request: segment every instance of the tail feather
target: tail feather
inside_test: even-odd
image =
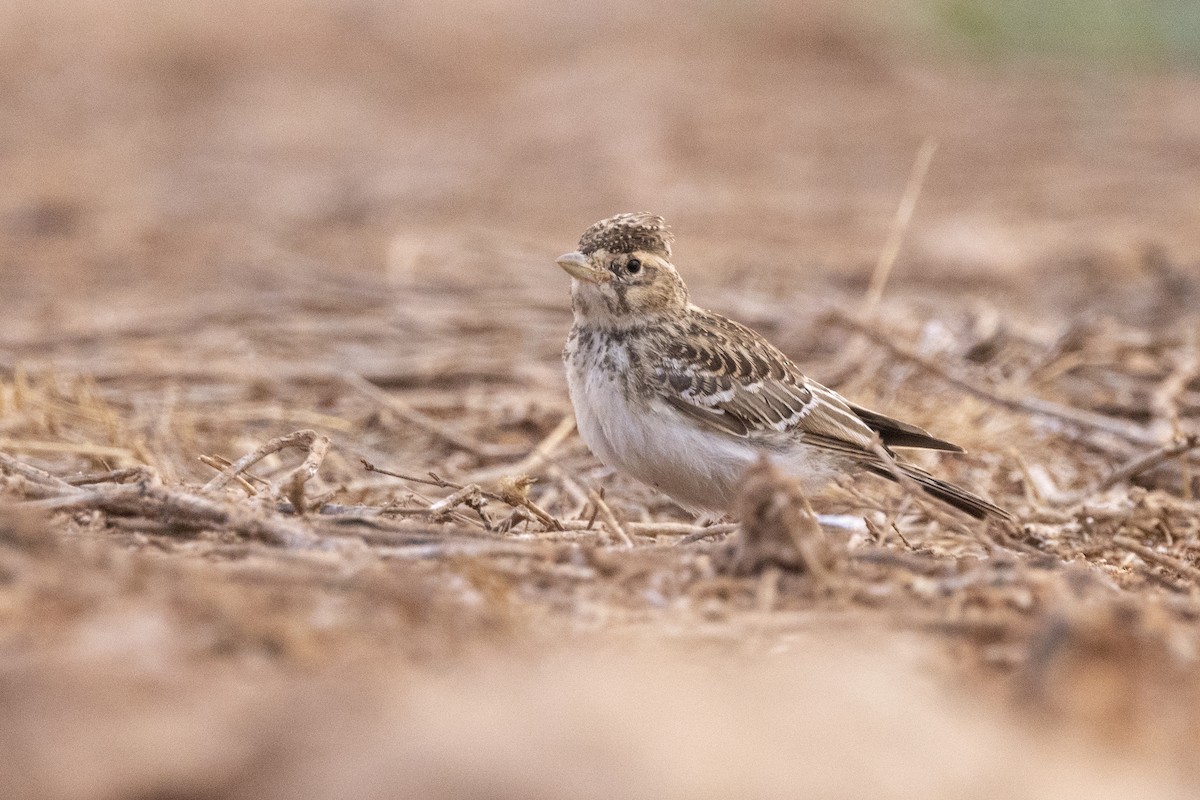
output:
[[[917,466],[892,460],[892,464],[885,464],[877,453],[864,449],[860,446],[837,438],[809,433],[803,438],[806,443],[840,455],[875,474],[897,482],[897,477],[891,470],[897,468],[913,481],[928,495],[977,519],[993,518],[1005,521],[1013,521],[1012,516],[1008,512],[992,503],[966,490],[935,477]]]
[[[948,482],[939,479],[919,468],[909,464],[897,463],[896,466],[928,495],[977,519],[983,520],[990,517],[1005,521],[1012,521],[1012,516],[1008,512],[992,503],[968,491]],[[870,464],[866,467],[874,474],[896,481],[896,477],[886,465],[878,464]]]
[[[862,407],[852,403],[848,403],[850,410],[878,435],[886,447],[907,447],[960,453],[964,452],[963,448],[947,441],[936,438],[923,429]]]

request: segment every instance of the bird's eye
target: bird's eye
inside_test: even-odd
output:
[[[629,260],[626,265],[626,269],[629,274],[637,274],[640,270],[642,265],[639,259],[634,258]]]

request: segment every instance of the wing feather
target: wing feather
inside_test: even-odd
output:
[[[936,438],[920,428],[852,404],[832,390],[806,378],[786,356],[753,330],[715,314],[697,310],[686,328],[664,338],[655,353],[655,386],[661,398],[677,410],[713,429],[742,438],[760,438],[790,434],[798,437],[808,445],[855,460],[873,473],[895,481],[895,467],[932,496],[980,519],[990,516],[1010,520],[1008,513],[986,500],[907,463],[885,464],[873,447],[877,435],[886,446],[914,447],[961,452],[960,447]]]
[[[791,360],[754,331],[711,312],[698,312],[685,330],[665,342],[654,371],[658,388],[666,402],[684,413],[715,428],[744,438],[786,433],[812,434],[841,441],[866,451],[873,437],[872,430],[838,394],[806,378]]]
[[[753,330],[712,312],[696,310],[686,328],[666,340],[657,354],[655,376],[660,393],[669,404],[699,421],[736,436],[753,437],[792,433],[846,443],[868,453],[875,434],[887,445],[961,452],[961,447],[935,437],[920,428],[851,403],[833,391],[807,378],[790,359]]]
[[[850,409],[870,427],[878,433],[886,445],[894,447],[910,447],[937,450],[949,452],[964,452],[963,448],[947,441],[936,438],[923,429],[862,407],[855,404],[849,404]]]

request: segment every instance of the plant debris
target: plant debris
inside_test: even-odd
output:
[[[1094,76],[921,61],[837,4],[752,4],[736,13],[637,6],[642,26],[607,6],[511,4],[481,17],[475,7],[255,0],[213,13],[117,1],[60,13],[20,0],[0,8],[3,48],[0,135],[0,795],[6,798],[659,797],[1183,797],[1200,787],[1200,307],[1196,77],[1167,70],[1127,76],[1097,96]],[[917,464],[1010,510],[1013,526],[976,522],[869,475],[806,496],[763,464],[750,473],[735,517],[702,520],[598,463],[576,435],[559,356],[571,322],[567,284],[553,262],[585,224],[608,213],[647,209],[671,219],[694,301],[752,325],[822,384],[966,447],[965,455],[910,454]]]

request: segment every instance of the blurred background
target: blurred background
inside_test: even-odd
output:
[[[379,513],[356,528],[282,513],[247,484],[219,495],[234,512],[315,531],[321,546],[291,549],[256,540],[237,525],[195,524],[148,506],[34,516],[0,505],[0,798],[597,797],[1194,797],[1200,738],[1197,463],[1175,458],[1075,513],[1102,476],[1200,419],[1200,3],[1195,0],[781,0],[388,2],[384,0],[4,0],[0,5],[0,450],[60,477],[132,467],[195,499],[216,470],[274,437],[311,427],[333,442],[307,497]],[[797,574],[727,575],[714,568],[722,543],[675,544],[694,520],[653,492],[604,470],[573,435],[559,356],[570,320],[566,278],[553,263],[594,220],[632,209],[662,213],[677,233],[675,256],[697,302],[754,324],[819,380],[969,448],[936,469],[1020,513],[1023,539],[993,539],[908,506],[901,491],[835,489],[818,507],[898,522],[824,585]],[[589,515],[578,485],[601,488],[639,547],[610,547],[603,529],[487,531],[473,515],[429,516],[429,503],[447,488],[365,474],[359,456],[408,473],[482,483],[527,468],[541,478],[531,496],[578,528]],[[825,312],[860,307],[919,150],[937,144],[879,312],[877,342],[866,346]],[[1005,402],[1003,396],[1046,398],[1101,422],[1076,427]],[[0,502],[42,496],[29,472],[0,474]],[[278,479],[299,460],[288,452],[255,465],[260,478]],[[952,379],[919,369],[887,344],[911,347]],[[560,432],[553,463],[524,460]]]
[[[62,0],[8,0],[0,11],[0,263],[10,308],[51,313],[66,291],[103,292],[116,305],[147,280],[192,289],[285,263],[435,282],[468,262],[479,279],[538,282],[553,274],[548,258],[568,247],[589,222],[624,209],[654,210],[676,225],[681,263],[701,283],[711,274],[805,291],[864,277],[877,256],[916,152],[927,137],[939,142],[904,252],[920,272],[897,271],[898,280],[958,275],[977,287],[1002,294],[1017,274],[1036,273],[1045,290],[1029,300],[1077,306],[1089,272],[1143,280],[1147,251],[1193,264],[1200,239],[1200,107],[1195,69],[1200,62],[1200,6],[1188,0],[892,0],[881,2],[542,3],[528,0],[427,4],[340,0],[256,0],[240,3]]]

